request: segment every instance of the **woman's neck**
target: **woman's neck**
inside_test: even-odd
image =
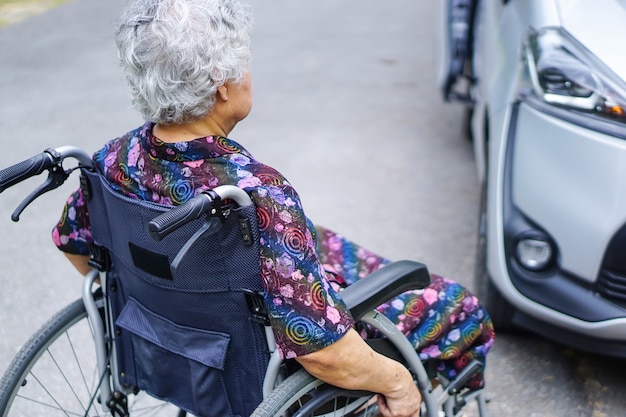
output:
[[[199,138],[210,136],[222,136],[226,137],[230,133],[230,129],[226,129],[214,120],[208,117],[207,118],[185,124],[173,124],[171,125],[157,124],[153,127],[153,135],[155,136],[164,142],[169,143],[189,141]]]

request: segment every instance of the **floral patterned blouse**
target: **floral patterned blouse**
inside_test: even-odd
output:
[[[305,215],[297,192],[278,171],[254,159],[252,155],[236,142],[227,138],[210,136],[186,142],[165,143],[152,134],[153,123],[148,123],[110,142],[94,155],[94,160],[114,188],[123,195],[167,205],[179,205],[204,190],[227,184],[238,186],[248,192],[256,206],[260,232],[260,269],[266,292],[265,296],[279,351],[283,358],[291,358],[316,351],[337,341],[355,323],[338,293],[340,289],[389,262],[327,229],[314,226]],[[434,275],[431,284],[426,290],[406,293],[378,309],[397,323],[413,343],[423,359],[438,359],[442,370],[452,376],[472,358],[484,359],[493,341],[493,328],[489,317],[474,296],[457,283]],[[62,251],[77,254],[87,254],[91,239],[88,215],[82,194],[79,188],[68,199],[61,218],[53,232],[53,240]]]

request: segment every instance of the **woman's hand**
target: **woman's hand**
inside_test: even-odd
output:
[[[299,363],[312,375],[323,381],[338,387],[355,390],[362,390],[379,393],[378,403],[381,413],[384,417],[418,417],[421,400],[421,396],[409,372],[403,365],[372,350],[354,330],[350,330],[339,340],[333,344],[316,352],[296,358]]]
[[[399,386],[398,390],[390,394],[384,395],[378,394],[378,405],[380,413],[383,417],[419,417],[420,411],[421,396],[410,375],[408,375],[408,379],[405,379]]]

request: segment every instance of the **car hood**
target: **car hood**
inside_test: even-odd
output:
[[[623,41],[626,35],[626,0],[555,0],[558,8],[562,27],[572,35],[597,57],[601,60],[619,77],[626,82],[626,45]]]

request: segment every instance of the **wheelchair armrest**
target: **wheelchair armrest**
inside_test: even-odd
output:
[[[413,261],[404,260],[391,263],[350,285],[340,293],[344,301],[351,312],[355,320],[359,320],[365,313],[374,309],[385,302],[407,291],[424,288],[430,284],[430,275],[425,264]]]

